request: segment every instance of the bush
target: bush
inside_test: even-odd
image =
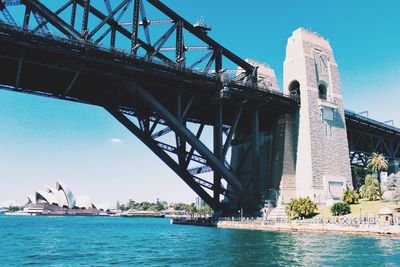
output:
[[[316,204],[308,197],[304,197],[306,198],[297,198],[293,199],[286,205],[285,210],[286,214],[291,218],[302,217],[309,217],[314,214],[314,213],[317,209],[317,208]]]
[[[344,215],[351,213],[350,206],[348,203],[344,202],[337,202],[339,203],[335,203],[331,208],[331,212],[333,216],[337,216]]]
[[[358,201],[360,197],[358,193],[354,190],[352,189],[348,189],[343,193],[342,200],[343,201],[349,204],[353,204],[358,203]]]

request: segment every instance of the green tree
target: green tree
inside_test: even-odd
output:
[[[134,209],[136,204],[134,200],[130,199],[129,200],[127,204],[126,202],[126,206],[125,204],[127,210],[132,209]]]
[[[381,197],[381,189],[378,180],[372,175],[367,175],[365,179],[365,182],[363,186],[361,186],[360,190],[360,194],[362,198],[366,198],[369,200],[376,200]]]
[[[349,204],[352,204],[357,203],[360,197],[358,193],[354,190],[352,189],[348,189],[343,193],[342,200],[345,202]]]
[[[147,210],[152,206],[151,203],[147,202],[141,202],[138,206],[137,208],[140,210],[144,210],[143,211]]]
[[[375,152],[368,158],[367,163],[367,168],[369,169],[378,175],[378,180],[380,184],[381,182],[380,175],[381,171],[383,171],[387,170],[388,167],[388,163],[383,154],[375,153]]]
[[[364,184],[365,178],[367,174],[372,174],[372,172],[367,168],[359,166],[355,166],[351,168],[352,174],[352,179],[354,188],[357,190]]]
[[[204,211],[204,214],[212,215],[214,212],[214,210],[208,205],[206,204],[202,207]]]
[[[182,203],[175,203],[173,206],[174,209],[177,210],[184,210],[186,209],[186,205],[188,204]]]
[[[192,218],[195,212],[196,214],[196,210],[197,211],[195,206],[193,202],[192,204],[185,204],[185,208],[184,209],[186,213],[190,214],[190,215]]]
[[[379,195],[380,199],[382,199],[383,191],[382,193],[381,182],[381,171],[383,171],[387,170],[388,164],[388,163],[383,154],[375,153],[375,152],[368,158],[367,163],[367,168],[374,172],[375,173],[377,173],[378,183],[379,191]]]
[[[312,201],[309,197],[301,198],[302,197],[298,198],[293,199],[286,205],[285,210],[286,214],[291,218],[302,217],[309,217],[313,215],[317,209],[316,203]]]
[[[198,209],[197,208],[197,213],[201,215],[202,216],[207,217],[205,216],[209,215],[211,216],[214,212],[212,208],[208,205],[207,204],[203,206]]]
[[[19,210],[21,210],[21,208],[17,206],[11,206],[11,205],[6,209],[10,212],[15,212]]]

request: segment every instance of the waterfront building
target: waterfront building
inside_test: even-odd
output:
[[[45,185],[45,190],[38,190],[33,194],[29,194],[27,197],[28,201],[24,208],[25,213],[33,214],[54,215],[98,215],[103,212],[109,210],[109,204],[104,204],[96,205],[91,201],[89,196],[83,195],[75,197],[73,193],[67,185],[61,181],[57,181],[54,187]]]
[[[196,209],[199,209],[205,206],[205,204],[204,200],[197,196],[195,199],[195,205]]]

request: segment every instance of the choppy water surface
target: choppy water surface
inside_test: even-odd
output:
[[[297,266],[316,266],[325,265],[348,266],[400,266],[400,239],[383,237],[366,237],[324,234],[294,233],[281,233],[171,225],[168,219],[123,218],[111,217],[22,217],[0,216],[0,266],[17,266],[26,265],[49,266],[102,266],[107,265],[128,266],[267,266],[274,265]]]

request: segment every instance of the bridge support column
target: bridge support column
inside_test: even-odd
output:
[[[260,130],[259,113],[257,109],[256,108],[253,112],[252,131],[252,158],[253,172],[252,176],[253,186],[253,193],[256,197],[258,199],[260,198],[261,190],[260,186],[261,186],[260,159]]]
[[[219,102],[216,106],[216,115],[214,128],[213,137],[214,154],[222,163],[224,162],[224,158],[222,154],[222,129],[223,117],[222,106]],[[220,203],[220,195],[221,181],[222,175],[218,172],[214,171],[213,176],[213,181],[214,187],[213,192],[213,196],[216,202]]]
[[[280,205],[288,203],[293,198],[296,196],[296,182],[295,178],[296,170],[296,156],[297,146],[298,124],[298,114],[285,114],[280,116],[276,124],[273,137],[273,141],[272,164],[270,190],[269,195],[269,199],[273,199],[276,205]]]
[[[343,190],[352,186],[350,164],[348,155],[349,151],[342,96],[340,86],[338,67],[335,61],[332,49],[328,41],[318,34],[300,28],[296,30],[288,40],[284,65],[284,91],[288,94],[300,94],[299,126],[296,153],[296,196],[308,197],[321,204],[327,204],[340,200]]]

